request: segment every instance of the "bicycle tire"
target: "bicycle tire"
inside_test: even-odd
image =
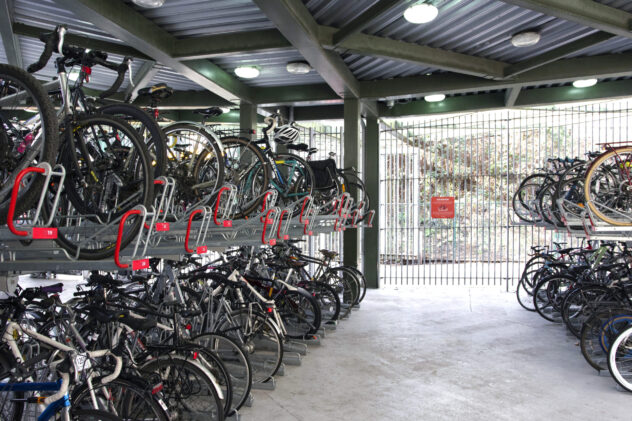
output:
[[[164,133],[154,118],[141,108],[132,104],[119,103],[102,106],[96,112],[118,117],[127,120],[131,119],[139,122],[141,126],[136,130],[142,135],[145,128],[148,132],[149,137],[142,139],[145,140],[154,172],[154,177],[165,176],[167,155],[166,150],[166,141]]]
[[[286,208],[292,205],[292,217],[300,215],[302,207],[302,199],[308,195],[312,196],[314,184],[314,175],[312,170],[307,161],[299,156],[289,153],[276,153],[273,158],[276,164],[271,168],[275,168],[277,172],[277,177],[281,176],[279,167],[284,166],[287,161],[295,161],[300,164],[295,168],[293,168],[292,180],[292,184],[287,187],[288,192],[281,192],[278,196],[277,205],[282,208]],[[290,176],[283,180],[283,184],[290,184]]]
[[[632,361],[632,356],[629,350],[632,349],[632,325],[618,335],[612,344],[608,352],[608,369],[614,380],[622,387],[629,392],[632,392],[632,372],[623,369],[623,361],[628,363],[624,365],[630,366],[630,361]]]
[[[9,150],[8,146],[9,138],[4,132],[4,128],[0,128],[1,135],[0,140],[0,178],[0,217],[0,224],[5,224],[9,208],[10,196],[14,186],[14,182],[20,170],[33,165],[35,161],[53,163],[56,158],[59,146],[59,126],[54,107],[40,83],[31,75],[24,70],[17,67],[5,64],[0,64],[0,80],[8,80],[20,84],[31,98],[41,117],[42,132],[41,145],[41,150],[37,159],[30,159],[24,155],[20,158],[20,162],[11,171],[7,176],[2,177],[2,168],[9,168],[4,161],[8,156]],[[44,178],[40,176],[32,177],[27,176],[23,182],[28,185],[21,189],[17,201],[14,215],[18,216],[31,209],[39,197],[44,185]],[[2,109],[8,109],[5,104]],[[37,153],[34,149],[33,153]]]
[[[166,409],[153,397],[151,388],[144,380],[137,378],[133,380],[129,378],[125,378],[122,375],[105,385],[100,384],[98,379],[93,379],[93,385],[91,390],[86,383],[79,385],[73,389],[71,397],[73,406],[78,409],[95,409],[104,410],[109,413],[112,408],[125,419],[129,419],[133,420],[138,419],[160,421],[168,421],[171,419]],[[91,391],[102,388],[107,388],[107,399],[100,398],[97,403],[101,408],[93,408],[93,402],[91,398]],[[100,393],[96,395],[100,397]]]
[[[238,343],[224,334],[216,333],[203,333],[192,338],[192,342],[205,347],[209,349],[217,355],[223,362],[230,375],[233,395],[232,404],[232,410],[237,411],[245,404],[250,394],[253,380],[253,375],[250,361],[246,352]]]
[[[93,248],[79,248],[73,231],[68,227],[64,230],[63,218],[74,208],[79,215],[102,213],[98,203],[90,196],[92,191],[98,194],[99,183],[94,183],[94,190],[80,187],[87,196],[83,195],[78,187],[84,184],[82,171],[72,159],[76,153],[67,140],[62,147],[59,160],[66,167],[67,173],[61,200],[53,222],[54,226],[62,227],[58,232],[57,243],[72,255],[78,254],[79,259],[104,259],[112,256],[115,250],[116,240],[93,239]],[[116,131],[117,142],[121,137],[132,145],[127,148],[119,147],[120,153],[133,153],[133,162],[124,162],[133,166],[131,173],[127,173],[125,177],[129,179],[128,183],[121,182],[121,191],[127,191],[131,198],[138,197],[124,207],[118,206],[113,214],[103,216],[101,220],[114,220],[127,211],[138,205],[142,205],[149,209],[153,200],[153,175],[145,145],[138,137],[133,128],[124,122],[111,116],[99,115],[90,115],[74,123],[72,130],[66,130],[68,136],[80,136],[91,127],[95,127],[110,126]],[[121,249],[125,248],[136,236],[141,227],[141,217],[131,216],[129,225],[124,229],[121,241]],[[43,215],[46,220],[52,212],[50,200],[46,200],[43,209]],[[102,172],[107,177],[114,177],[103,168]],[[113,167],[120,164],[115,162],[109,162]],[[101,148],[103,142],[97,141]],[[134,190],[134,185],[140,188]]]
[[[602,154],[593,161],[587,169],[584,185],[584,195],[587,205],[594,214],[600,219],[609,224],[617,226],[632,226],[632,220],[628,221],[616,220],[602,212],[595,204],[596,197],[591,188],[593,180],[602,164],[610,158],[614,157],[618,160],[622,154],[632,154],[632,146],[617,147],[615,149]],[[615,174],[613,181],[616,183],[616,191],[610,200],[620,201],[620,196],[624,194],[621,190],[622,186],[618,185]],[[630,171],[629,167],[624,171]],[[626,178],[625,182],[630,182]],[[600,183],[602,186],[604,183]],[[625,193],[628,194],[627,190]]]
[[[145,373],[155,373],[159,375],[164,387],[163,392],[165,396],[165,401],[171,414],[183,419],[190,419],[184,414],[195,414],[194,419],[206,419],[214,421],[224,421],[224,408],[214,381],[212,374],[199,365],[185,358],[178,358],[174,355],[167,358],[159,358],[146,363],[140,370]],[[189,383],[193,377],[198,381],[198,388],[182,384],[185,378]],[[207,408],[198,408],[193,411],[192,396],[197,396],[195,404],[202,405],[207,404]],[[189,393],[185,397],[183,393]],[[176,369],[182,370],[178,373]]]
[[[609,288],[599,285],[583,285],[574,289],[567,294],[562,305],[562,319],[568,329],[573,335],[579,339],[581,338],[581,329],[584,323],[591,315],[586,312],[590,309],[586,309],[591,303],[604,297],[610,295],[611,291]]]
[[[266,383],[277,373],[283,359],[283,340],[278,328],[264,314],[246,309],[240,309],[232,312],[219,322],[218,332],[224,334],[233,339],[248,352],[252,368],[254,383]],[[251,324],[251,317],[255,319]]]
[[[123,418],[117,416],[108,412],[99,410],[75,410],[71,408],[70,413],[71,420],[76,421],[124,421]]]
[[[321,313],[319,305],[313,297],[306,291],[300,288],[294,291],[290,290],[286,291],[278,296],[275,300],[277,309],[286,329],[286,337],[297,339],[304,339],[308,336],[316,333],[320,327],[321,323]]]
[[[221,141],[224,147],[225,157],[225,181],[234,184],[238,189],[238,200],[236,212],[233,219],[244,219],[262,204],[264,192],[269,188],[269,183],[271,178],[269,164],[262,151],[257,145],[246,139],[238,137],[221,137]],[[242,148],[250,154],[245,158],[252,162],[246,166],[247,172],[242,174],[240,169],[242,158],[240,152],[238,158],[233,151],[236,148]],[[258,180],[255,182],[249,182],[248,178]],[[243,179],[246,174],[248,177]]]

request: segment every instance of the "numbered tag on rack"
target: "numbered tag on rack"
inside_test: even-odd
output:
[[[224,220],[223,223],[223,227],[230,228],[233,226],[232,220]]]
[[[163,222],[159,223],[156,223],[156,231],[163,232],[169,231],[170,230],[170,226],[168,222]]]
[[[196,253],[199,254],[204,254],[208,252],[208,247],[206,246],[199,246],[198,248],[197,246]]]
[[[286,234],[283,236],[283,240],[289,240],[289,238],[290,238],[288,234]]]
[[[269,245],[273,246],[277,244],[277,243],[276,239],[272,239],[269,241]]]
[[[58,233],[58,232],[57,228],[41,227],[34,227],[32,230],[32,238],[35,239],[57,239]]]
[[[132,270],[136,271],[137,270],[147,269],[149,266],[149,259],[137,259],[139,260],[134,260],[132,263]]]

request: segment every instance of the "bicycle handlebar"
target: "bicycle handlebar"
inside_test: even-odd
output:
[[[107,61],[107,53],[96,50],[86,51],[85,48],[69,46],[63,46],[64,39],[67,28],[65,25],[58,25],[53,32],[41,34],[39,38],[45,43],[45,48],[37,62],[30,65],[27,70],[31,73],[35,73],[45,67],[49,61],[53,52],[61,53],[64,58],[64,66],[71,66],[77,64],[90,68],[95,65],[100,65],[117,72],[117,76],[112,86],[108,89],[100,94],[99,98],[104,99],[116,93],[122,84],[127,71],[130,70],[130,83],[132,83],[131,78],[131,67],[132,57],[126,56],[120,64],[118,64]]]
[[[65,25],[58,25],[53,32],[41,34],[39,38],[45,43],[45,48],[38,60],[38,61],[28,66],[27,71],[30,73],[34,73],[44,68],[50,59],[53,52],[60,52],[62,49],[64,38],[67,28]]]

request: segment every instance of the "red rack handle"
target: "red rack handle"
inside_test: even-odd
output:
[[[265,241],[267,228],[268,223],[274,221],[270,219],[270,214],[276,210],[273,208],[268,210],[268,211],[264,217],[262,235],[262,244],[267,244],[266,239]]]
[[[20,171],[17,176],[14,185],[12,192],[10,204],[8,213],[7,218],[7,224],[10,230],[14,235],[23,236],[28,236],[29,232],[24,230],[18,230],[14,225],[14,217],[18,194],[19,192],[19,187],[24,176],[30,173],[36,173],[43,174],[47,171],[43,168],[39,167],[29,167]]]
[[[194,253],[195,251],[189,248],[189,243],[191,228],[192,221],[195,215],[196,215],[203,212],[203,210],[202,209],[198,209],[193,211],[190,215],[187,228],[184,247],[185,247],[185,251],[189,253]]]
[[[137,215],[141,214],[141,211],[137,209],[132,209],[124,214],[119,223],[119,227],[117,239],[115,249],[114,258],[115,264],[119,267],[126,270],[129,266],[129,264],[123,263],[120,262],[120,251],[122,238],[124,229],[124,225],[128,217],[132,215]]]
[[[290,213],[289,212],[289,211],[285,209],[280,213],[279,225],[277,231],[277,237],[278,239],[287,240],[289,239],[289,235],[284,235],[282,239],[281,234],[281,232],[284,214]]]
[[[221,196],[225,190],[226,191],[230,190],[230,188],[228,187],[223,187],[219,189],[218,196],[217,196],[215,208],[214,213],[214,223],[217,225],[221,225],[217,218],[218,216],[218,211],[220,203]]]
[[[159,185],[163,185],[165,184],[164,180],[156,179],[154,181],[154,185],[161,184]]]
[[[303,201],[303,202],[301,210],[299,217],[299,222],[303,223],[303,224],[307,223],[304,221],[304,214],[305,208],[307,203],[310,198],[309,197],[305,197]]]
[[[342,218],[342,212],[344,207],[345,199],[345,195],[343,194],[340,201],[340,205],[338,213],[340,217],[341,216]]]

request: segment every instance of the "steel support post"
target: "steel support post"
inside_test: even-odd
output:
[[[364,235],[362,248],[364,259],[364,274],[366,278],[368,288],[379,288],[379,223],[380,219],[379,188],[380,176],[379,171],[380,165],[379,161],[380,157],[379,138],[379,125],[376,117],[366,116],[366,129],[364,139],[363,151],[364,167],[364,180],[367,194],[370,199],[370,208],[376,211],[372,224],[373,228],[364,228]]]
[[[360,120],[361,116],[360,113],[361,107],[360,100],[353,98],[345,98],[344,103],[344,168],[359,168],[359,144],[361,136]],[[359,231],[355,228],[344,231],[343,241],[344,265],[357,266],[358,260],[358,255]],[[352,197],[357,197],[356,192],[350,191]]]
[[[257,118],[257,105],[242,101],[240,104],[240,129],[244,132],[240,135],[246,137],[250,139],[254,139],[255,135],[251,133],[254,129],[256,132]]]

